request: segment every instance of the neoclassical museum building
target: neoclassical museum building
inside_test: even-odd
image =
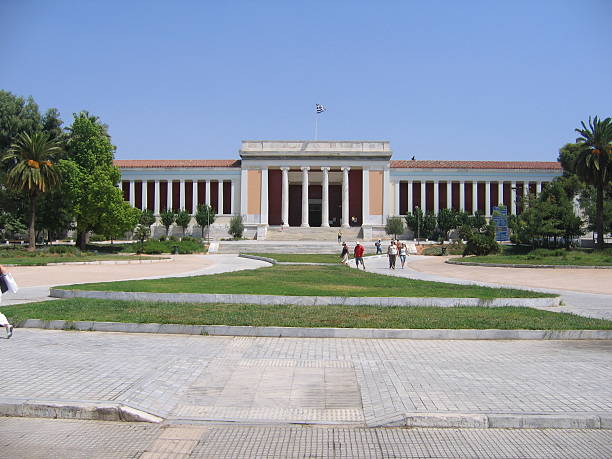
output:
[[[165,209],[184,209],[193,214],[199,204],[210,204],[218,214],[214,227],[217,235],[223,235],[232,215],[242,215],[248,234],[264,240],[271,231],[298,231],[294,227],[300,227],[302,232],[314,227],[330,227],[359,228],[359,236],[368,239],[380,235],[388,217],[405,215],[417,208],[436,214],[444,207],[473,213],[479,211],[490,218],[493,207],[503,205],[513,214],[521,211],[521,197],[529,193],[539,193],[544,185],[563,173],[558,162],[393,160],[389,141],[269,141],[247,140],[242,142],[239,159],[215,160],[115,160],[121,172],[121,186],[126,200],[140,209],[150,209],[157,215]]]

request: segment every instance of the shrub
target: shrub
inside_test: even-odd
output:
[[[49,253],[54,254],[61,254],[80,255],[80,250],[74,246],[67,246],[59,245],[57,246],[51,246],[47,249],[45,250]]]
[[[500,252],[500,247],[495,238],[495,224],[492,225],[487,225],[484,232],[471,232],[467,239],[467,243],[463,252],[463,256],[472,255],[482,256]]]
[[[149,254],[158,254],[167,253],[168,251],[166,246],[167,245],[160,241],[148,240],[143,244],[141,249],[142,253]]]
[[[228,233],[236,239],[242,238],[244,231],[244,226],[242,216],[235,216],[231,219],[229,227]]]
[[[385,229],[386,234],[390,235],[394,235],[395,239],[397,239],[397,236],[403,234],[404,230],[403,219],[400,217],[389,217],[386,222]]]
[[[103,235],[97,234],[93,234],[89,237],[89,241],[92,242],[101,242],[106,240],[105,236]]]

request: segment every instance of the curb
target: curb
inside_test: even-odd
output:
[[[17,324],[17,328],[34,328],[54,330],[64,330],[110,332],[177,334],[215,336],[274,337],[309,338],[347,338],[372,339],[453,340],[612,340],[612,330],[510,330],[488,329],[420,329],[327,328],[231,326],[219,325],[191,325],[144,323],[132,323],[54,320],[27,319]]]
[[[70,290],[51,288],[49,296],[56,298],[86,298],[134,301],[194,303],[215,303],[238,304],[315,306],[339,305],[346,306],[374,306],[387,307],[391,306],[410,307],[445,307],[468,306],[497,307],[554,307],[560,305],[561,297],[535,298],[500,298],[490,299],[468,298],[410,297],[354,297],[332,296],[292,296],[237,294],[200,294],[178,293],[126,292],[104,291]]]
[[[299,265],[322,266],[333,266],[340,265],[340,263],[328,263],[324,262],[320,263],[314,262],[280,262],[276,260],[271,258],[258,256],[254,255],[240,253],[238,256],[244,258],[252,259],[267,262],[274,265]]]
[[[125,260],[106,260],[83,262],[50,262],[43,265],[26,265],[10,264],[4,265],[10,267],[37,266],[51,266],[74,265],[98,265],[107,264],[112,265],[135,264],[157,263],[164,262],[170,262],[173,260],[170,258],[161,258],[163,259]]]
[[[514,264],[492,263],[465,262],[461,261],[455,261],[451,259],[445,261],[445,263],[450,264],[470,266],[496,267],[517,268],[549,269],[612,269],[612,266],[592,266],[570,265],[544,265],[522,264]]]
[[[490,428],[533,429],[612,429],[612,414],[591,414],[587,413],[575,414],[506,414],[450,413],[397,413],[393,415],[385,416],[368,422],[368,427],[404,427],[427,428],[463,428],[486,429]]]
[[[73,419],[107,421],[139,422],[160,423],[165,419],[149,413],[123,404],[108,401],[94,402],[83,402],[23,399],[0,398],[0,416],[15,417],[31,417],[61,419]]]

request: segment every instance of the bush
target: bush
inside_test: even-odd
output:
[[[500,247],[495,238],[495,224],[491,225],[486,225],[484,233],[477,232],[473,232],[468,236],[467,243],[463,252],[463,256],[472,255],[482,256],[500,252]]]
[[[161,241],[149,240],[142,244],[141,252],[145,254],[160,254],[168,252],[166,245]]]
[[[229,227],[228,232],[234,239],[238,239],[242,238],[244,231],[244,226],[242,216],[235,216],[231,219]]]
[[[54,254],[61,254],[80,255],[81,253],[79,249],[77,247],[73,246],[67,246],[59,245],[57,246],[51,246],[47,249],[45,250],[49,253]]]
[[[389,217],[386,222],[385,229],[386,234],[393,235],[396,239],[398,235],[403,234],[404,230],[403,219],[400,217]]]
[[[148,240],[142,245],[141,252],[147,254],[152,254],[173,253],[175,247],[178,247],[178,254],[190,254],[204,251],[204,245],[200,242],[195,240],[171,241],[166,241]]]
[[[102,235],[98,234],[93,234],[89,237],[89,241],[92,242],[101,242],[106,240],[106,237]]]

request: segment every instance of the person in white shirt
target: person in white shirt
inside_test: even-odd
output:
[[[17,285],[9,271],[2,265],[0,265],[0,302],[2,294],[7,291],[11,291],[12,293],[16,293],[18,289]],[[4,314],[0,313],[0,326],[5,328],[7,335],[7,339],[11,338],[13,331],[13,326],[8,320]]]
[[[389,269],[395,269],[396,260],[397,256],[397,248],[395,244],[395,241],[391,241],[391,242],[388,248],[387,253],[389,260]]]
[[[399,253],[401,264],[402,269],[403,269],[405,264],[407,253],[407,247],[405,243],[402,243]]]

